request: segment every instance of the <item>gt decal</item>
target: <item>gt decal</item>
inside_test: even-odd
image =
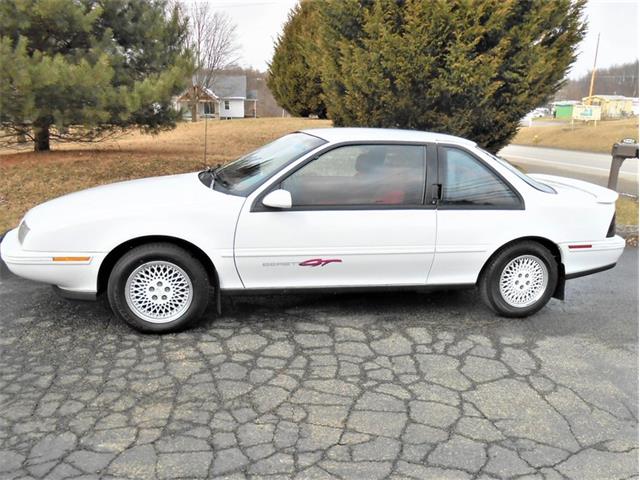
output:
[[[326,265],[330,263],[342,263],[342,259],[328,259],[316,258],[314,259],[310,259],[299,263],[299,266],[306,266],[315,267],[320,266],[324,267]]]

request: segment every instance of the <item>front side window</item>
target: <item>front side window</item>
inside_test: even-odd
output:
[[[426,180],[426,155],[424,146],[402,145],[351,145],[333,149],[299,169],[282,182],[281,188],[291,192],[293,207],[352,206],[399,206],[422,205]]]
[[[215,177],[212,188],[228,193],[239,195],[245,195],[288,164],[325,143],[325,141],[317,137],[303,133],[293,133],[280,138],[229,164],[215,171]]]
[[[225,110],[229,110],[230,109],[230,105],[229,100],[225,100],[224,103],[224,108]]]
[[[486,166],[464,150],[452,147],[440,147],[438,154],[442,187],[442,193],[441,206],[451,206],[481,208],[518,208],[520,204],[519,198],[511,188]]]

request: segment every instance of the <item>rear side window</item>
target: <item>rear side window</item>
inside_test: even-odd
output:
[[[441,205],[462,208],[474,208],[509,209],[520,208],[520,200],[516,193],[496,174],[472,155],[463,150],[453,147],[440,147],[438,151],[439,168],[442,187]]]
[[[525,182],[532,187],[542,192],[552,194],[558,193],[552,187],[534,179],[524,173],[504,159],[483,150],[479,150],[483,153],[490,156]]]

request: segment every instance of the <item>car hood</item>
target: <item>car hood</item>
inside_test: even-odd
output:
[[[618,193],[616,191],[587,182],[570,178],[556,176],[543,174],[530,174],[531,177],[554,188],[560,194],[569,197],[584,201],[587,200],[595,201],[597,203],[608,204],[615,203],[618,197]]]
[[[122,182],[91,188],[62,196],[39,205],[28,212],[25,219],[30,228],[48,228],[55,229],[70,223],[82,223],[86,220],[109,219],[116,217],[128,217],[149,214],[162,217],[164,211],[168,214],[186,206],[211,201],[224,202],[225,197],[229,196],[207,188],[199,181],[197,172],[176,175],[147,178]]]

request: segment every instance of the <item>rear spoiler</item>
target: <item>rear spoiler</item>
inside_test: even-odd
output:
[[[533,178],[551,186],[555,185],[573,188],[584,192],[594,196],[597,203],[608,204],[615,203],[619,196],[619,195],[616,191],[587,182],[575,179],[550,175],[540,174],[529,174]]]

